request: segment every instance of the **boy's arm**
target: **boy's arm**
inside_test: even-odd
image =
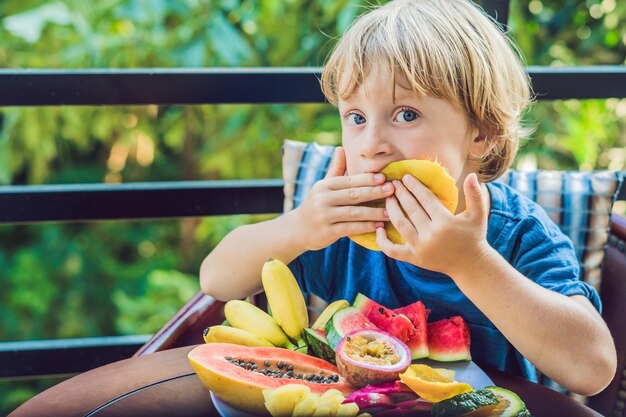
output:
[[[321,249],[331,244],[341,237],[356,234],[373,232],[388,219],[383,208],[374,208],[360,205],[365,202],[385,198],[394,192],[390,184],[385,184],[385,178],[383,174],[366,173],[349,176],[343,175],[346,171],[345,155],[342,148],[338,147],[326,177],[313,186],[300,206],[273,220],[240,227],[228,234],[204,260],[200,269],[200,282],[202,291],[220,300],[226,300],[245,297],[261,290],[261,272],[263,264],[271,257],[279,260],[287,264],[305,251]]]
[[[202,291],[220,300],[240,299],[261,290],[261,272],[263,264],[271,257],[280,260],[286,264],[306,250],[297,233],[297,214],[294,210],[268,221],[242,226],[229,233],[203,261],[200,268],[200,282]]]
[[[386,238],[384,229],[377,230],[379,247],[389,256],[444,273],[451,277],[462,291],[494,324],[519,352],[545,374],[571,391],[590,396],[600,391],[610,383],[616,368],[616,353],[611,335],[603,320],[586,298],[581,296],[566,296],[547,289],[527,278],[507,262],[486,240],[486,232],[488,212],[487,194],[477,181],[475,174],[469,174],[464,183],[466,210],[455,216],[451,215],[428,189],[412,177],[395,184],[396,196],[387,200],[387,206],[391,221],[406,239],[407,245],[394,245]],[[404,216],[400,206],[409,214]]]
[[[515,347],[523,355],[547,376],[572,391],[584,395],[597,394],[609,384],[614,375],[616,367],[616,353],[612,338],[606,324],[586,297],[578,295],[566,296],[547,289],[524,277],[493,249],[489,248],[470,265],[460,265],[451,275],[461,290],[494,324]]]

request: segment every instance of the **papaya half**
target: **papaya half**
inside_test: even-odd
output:
[[[381,171],[386,177],[387,181],[398,180],[402,179],[404,175],[409,174],[416,178],[433,192],[450,212],[454,213],[458,204],[458,189],[454,180],[443,166],[434,161],[424,160],[402,160],[393,162],[384,167]],[[381,251],[376,241],[376,232],[367,233],[349,236],[354,242],[368,249],[372,250]],[[385,229],[389,240],[397,244],[404,244],[405,241],[391,222],[385,222]],[[371,202],[365,204],[372,207],[385,207],[384,200],[377,200]]]
[[[269,415],[264,403],[263,390],[277,388],[284,385],[297,383],[308,386],[312,393],[322,394],[332,388],[336,389],[346,396],[356,389],[343,378],[335,366],[321,359],[298,352],[276,347],[251,347],[227,343],[210,343],[198,346],[189,352],[188,359],[203,385],[226,403],[238,409],[259,415]]]

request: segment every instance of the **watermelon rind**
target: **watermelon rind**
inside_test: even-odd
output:
[[[461,316],[452,316],[452,317],[428,323],[428,335],[429,353],[428,358],[434,360],[442,362],[465,361],[471,360],[471,352],[470,348],[471,338],[468,325]]]
[[[450,398],[433,404],[431,412],[432,417],[455,417],[467,415],[484,407],[493,407],[497,405],[499,401],[494,393],[487,389],[481,389],[456,395]]]
[[[494,386],[489,386],[484,388],[494,393],[502,405],[506,405],[506,408],[502,408],[498,407],[499,417],[531,417],[531,415],[525,404],[517,394],[507,389]]]
[[[330,346],[324,334],[323,330],[317,330],[308,328],[304,328],[304,337],[313,356],[323,359],[336,365],[335,352]]]

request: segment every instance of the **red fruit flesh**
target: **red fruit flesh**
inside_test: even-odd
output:
[[[424,305],[421,301],[417,301],[405,307],[394,309],[393,312],[401,316],[407,317],[411,322],[413,326],[413,335],[407,340],[405,342],[411,351],[412,359],[418,359],[426,357],[429,355],[427,322],[427,318],[430,310],[426,309]]]
[[[458,315],[453,317],[433,322],[428,324],[428,330],[429,358],[434,360],[447,362],[452,361],[467,360],[471,360],[470,345],[470,335],[469,328],[464,319]]]
[[[364,295],[359,293],[355,299],[354,304],[376,327],[391,334],[404,342],[408,341],[413,335],[414,331],[414,327],[409,318],[404,315],[399,315],[393,311],[383,306]]]

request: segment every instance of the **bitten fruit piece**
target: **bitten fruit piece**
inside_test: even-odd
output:
[[[427,160],[403,160],[390,163],[381,171],[386,177],[388,181],[395,180],[401,180],[405,174],[410,174],[416,178],[433,192],[450,212],[454,213],[458,204],[458,189],[454,180],[443,166],[436,162]],[[353,235],[349,238],[356,243],[368,249],[379,251],[381,250],[376,242],[376,232],[371,232],[363,234]],[[388,237],[393,243],[400,244],[406,243],[399,233],[390,222],[385,222],[385,229]],[[377,201],[366,203],[366,205],[373,207],[384,207],[384,201]]]

